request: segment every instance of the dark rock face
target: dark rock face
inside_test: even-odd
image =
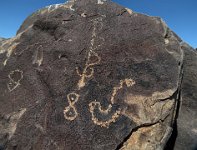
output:
[[[180,108],[180,112],[178,118],[178,136],[176,142],[175,149],[178,150],[185,150],[183,149],[196,150],[197,148],[197,98],[197,53],[194,49],[187,45],[188,44],[183,43],[182,46],[183,51],[184,49],[184,65],[183,70],[184,68],[184,73],[182,87],[182,104]]]
[[[132,11],[109,1],[97,0],[79,0],[60,5],[49,6],[35,13],[26,20],[19,30],[16,37],[2,42],[0,46],[0,113],[0,148],[23,150],[31,149],[52,150],[56,149],[65,150],[104,150],[121,149],[125,150],[136,149],[163,149],[171,134],[180,101],[182,75],[183,53],[181,41],[165,24],[160,18],[152,17],[132,12]]]

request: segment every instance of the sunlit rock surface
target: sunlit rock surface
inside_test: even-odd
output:
[[[184,53],[188,50],[183,48],[184,44],[178,36],[174,34],[160,18],[143,15],[109,1],[99,0],[73,0],[63,4],[49,6],[34,13],[28,17],[18,31],[16,37],[2,41],[0,47],[0,143],[1,149],[15,150],[25,150],[29,149],[42,150],[113,150],[117,149],[128,150],[139,150],[143,149],[150,150],[163,149],[168,145],[172,148],[174,144],[165,144],[176,140],[173,138],[169,139],[174,133],[180,106],[184,101],[181,97],[181,93],[187,93],[187,88],[181,90],[183,77],[184,71],[183,67]],[[196,104],[192,97],[191,102]],[[192,131],[196,132],[196,127]]]

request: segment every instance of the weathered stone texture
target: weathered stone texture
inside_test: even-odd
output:
[[[187,149],[192,150],[196,150],[197,148],[197,97],[197,51],[185,43],[182,44],[182,48],[184,51],[184,65],[183,67],[184,73],[182,85],[182,103],[181,103],[179,115],[177,121],[177,130],[178,128],[177,134],[178,134],[175,145],[175,150],[183,150]]]
[[[56,149],[63,150],[108,150],[121,149],[125,150],[158,149],[163,149],[172,133],[174,122],[177,117],[177,109],[180,104],[181,84],[183,72],[183,50],[181,46],[181,41],[166,25],[160,18],[143,15],[109,1],[99,0],[75,0],[64,4],[51,6],[40,10],[27,18],[15,37],[2,42],[0,46],[0,79],[0,147],[10,150],[26,150],[30,149],[41,150],[52,150]]]

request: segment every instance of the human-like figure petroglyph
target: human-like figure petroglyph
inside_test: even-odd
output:
[[[76,68],[77,72],[77,73],[81,78],[78,83],[78,88],[80,89],[84,87],[86,83],[86,79],[92,77],[94,73],[94,69],[93,66],[100,63],[101,59],[95,51],[96,49],[102,45],[102,43],[99,45],[95,45],[95,42],[96,38],[98,38],[102,39],[103,42],[104,40],[103,38],[97,37],[96,31],[97,27],[98,28],[102,29],[103,24],[102,23],[102,18],[98,18],[94,20],[93,21],[93,29],[92,34],[91,45],[88,53],[88,57],[85,65],[85,68],[84,68],[82,73],[80,75],[78,68]],[[90,70],[90,72],[88,75],[88,70]],[[96,26],[100,25],[99,26],[99,27]]]
[[[67,96],[68,101],[69,105],[70,106],[65,107],[64,113],[64,117],[68,120],[72,121],[73,120],[78,116],[78,114],[74,105],[75,105],[75,104],[79,99],[80,96],[76,93],[72,92],[74,93],[69,93]]]
[[[87,81],[87,79],[92,77],[94,73],[94,69],[93,66],[99,64],[101,60],[101,59],[97,53],[94,51],[103,44],[95,45],[95,41],[97,38],[102,40],[103,41],[104,39],[97,36],[96,30],[101,30],[103,26],[102,21],[102,17],[97,18],[92,20],[93,22],[93,29],[91,37],[92,38],[90,44],[90,46],[87,57],[87,62],[86,60],[85,66],[82,72],[79,71],[78,66],[76,69],[76,73],[80,76],[80,80],[78,82],[77,86],[77,90],[79,90],[85,86]],[[65,119],[69,120],[71,121],[75,119],[78,115],[77,111],[74,105],[79,99],[80,95],[79,96],[76,92],[72,92],[67,95],[67,99],[69,104],[69,106],[65,107],[64,114]]]
[[[123,79],[125,80],[120,80],[120,81],[119,85],[113,88],[113,90],[110,100],[110,104],[109,104],[107,109],[102,109],[100,102],[94,101],[89,104],[89,110],[92,116],[92,121],[96,124],[102,127],[106,127],[108,128],[111,123],[116,121],[116,119],[120,116],[121,112],[121,110],[119,109],[115,111],[116,112],[112,114],[114,115],[111,115],[110,119],[106,120],[100,120],[96,117],[94,113],[97,107],[98,109],[98,111],[103,115],[109,115],[109,114],[111,111],[113,106],[111,106],[115,103],[115,99],[114,99],[118,91],[123,88],[123,84],[126,84],[127,87],[130,87],[134,85],[136,83],[131,79]]]
[[[14,70],[13,72],[12,70],[8,76],[10,80],[10,81],[7,85],[8,89],[10,92],[16,89],[20,84],[20,82],[23,78],[23,71],[18,70]]]
[[[76,68],[77,73],[81,78],[78,83],[78,88],[80,89],[84,87],[86,82],[86,80],[85,82],[86,78],[90,78],[92,77],[94,73],[94,69],[93,66],[99,63],[101,59],[98,55],[98,54],[92,51],[90,52],[89,52],[88,56],[88,60],[85,65],[85,68],[84,68],[82,73],[79,72],[78,68]],[[91,61],[91,57],[92,58],[95,57],[95,59],[92,63]],[[90,70],[88,74],[88,69]]]

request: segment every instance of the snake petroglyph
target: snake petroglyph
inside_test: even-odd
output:
[[[91,37],[90,46],[87,57],[87,62],[86,60],[85,66],[81,74],[77,66],[76,69],[76,73],[80,76],[80,80],[78,82],[77,87],[77,91],[81,90],[86,84],[87,80],[87,79],[92,77],[94,73],[94,68],[92,67],[100,63],[101,59],[95,51],[96,49],[102,45],[103,44],[97,45],[95,45],[95,42],[96,38],[99,38],[103,40],[105,39],[98,37],[97,36],[96,30],[98,30],[97,26],[100,25],[101,25],[100,28],[101,31],[103,25],[102,24],[102,18],[97,18],[92,20],[93,22],[93,29]],[[80,95],[75,92],[72,92],[67,95],[67,99],[69,104],[69,106],[65,107],[64,112],[63,111],[65,119],[72,121],[78,116],[78,113],[74,105],[79,99],[80,97]],[[90,73],[87,72],[91,71],[90,72]]]
[[[112,110],[113,105],[115,100],[114,99],[117,94],[119,90],[123,88],[123,85],[125,82],[126,86],[126,87],[130,87],[134,85],[135,83],[136,82],[131,79],[123,79],[125,80],[120,80],[120,81],[119,85],[114,87],[113,90],[110,100],[110,104],[109,104],[107,109],[102,109],[101,103],[96,101],[96,100],[90,103],[89,106],[89,110],[92,116],[92,121],[96,124],[102,127],[104,127],[108,128],[111,123],[116,121],[116,119],[120,116],[121,112],[121,109],[117,109],[111,116],[110,119],[106,120],[100,120],[96,117],[94,111],[95,113],[96,108],[98,108],[98,111],[103,115],[108,115]]]

